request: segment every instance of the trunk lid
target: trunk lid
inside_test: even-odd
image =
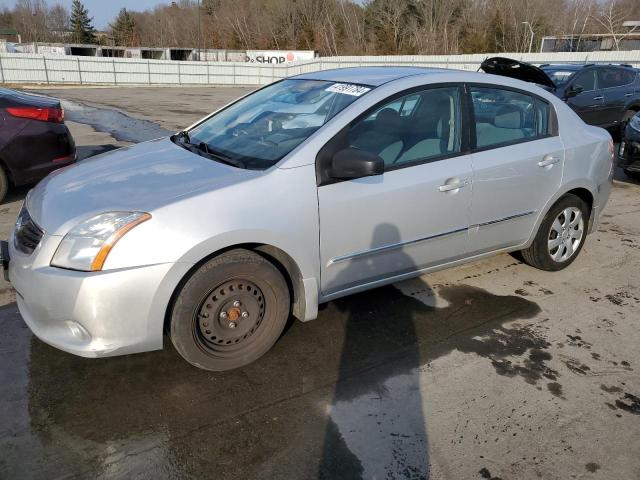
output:
[[[531,64],[504,57],[491,57],[482,62],[480,69],[486,73],[504,76],[541,85],[555,90],[556,85],[542,69]]]

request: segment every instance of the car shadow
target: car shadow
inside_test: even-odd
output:
[[[324,304],[316,321],[293,324],[270,352],[252,365],[221,374],[199,370],[182,361],[167,341],[163,351],[91,360],[69,355],[31,338],[29,353],[6,365],[7,375],[24,376],[25,391],[13,395],[26,411],[26,424],[21,427],[33,440],[25,450],[14,449],[5,461],[15,472],[43,476],[55,470],[58,475],[133,477],[137,475],[170,477],[221,478],[428,478],[430,461],[425,410],[435,392],[429,388],[428,364],[455,350],[487,358],[501,376],[524,378],[530,384],[553,379],[554,373],[543,364],[551,355],[540,353],[548,346],[525,324],[508,325],[511,321],[535,317],[541,311],[535,303],[519,296],[497,295],[466,285],[439,285],[436,292],[421,278],[402,283],[402,289],[388,285]],[[23,340],[31,336],[27,329],[0,319],[0,323]],[[400,237],[395,226],[386,224],[375,229],[382,238]],[[368,266],[375,271],[377,261],[373,256]],[[513,356],[522,357],[521,365],[511,361]]]

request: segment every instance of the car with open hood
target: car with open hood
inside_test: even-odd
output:
[[[592,64],[545,64],[538,66],[503,57],[491,57],[482,62],[481,69],[485,72],[535,83],[547,89],[568,104],[586,123],[608,129],[616,136],[625,129],[627,121],[640,110],[640,71],[628,65]]]
[[[105,153],[49,175],[29,193],[8,241],[1,243],[2,263],[14,288],[21,316],[36,336],[59,349],[86,357],[103,357],[161,349],[166,332],[178,353],[194,366],[217,371],[241,367],[265,354],[281,335],[289,318],[307,321],[317,318],[319,305],[347,295],[503,252],[520,251],[527,264],[549,271],[562,270],[576,260],[589,233],[595,230],[610,193],[613,168],[613,144],[606,130],[587,125],[556,96],[530,83],[480,73],[438,69],[374,67],[319,71],[281,80],[243,97],[175,135]]]

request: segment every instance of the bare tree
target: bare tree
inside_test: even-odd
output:
[[[598,14],[592,16],[593,19],[605,29],[606,33],[610,34],[613,40],[616,51],[619,50],[619,44],[622,31],[622,23],[628,18],[629,12],[626,8],[620,8],[620,3],[616,0],[610,0],[607,6]]]

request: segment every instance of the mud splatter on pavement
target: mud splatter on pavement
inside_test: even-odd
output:
[[[561,384],[557,382],[552,382],[547,384],[547,388],[554,396],[565,399],[564,398],[563,393],[563,389]]]
[[[593,473],[594,473],[601,468],[600,465],[594,462],[590,462],[585,465],[585,468],[588,472]]]
[[[588,366],[575,359],[567,359],[562,361],[569,370],[576,374],[585,375],[592,369]]]
[[[629,393],[625,393],[623,398],[616,400],[615,404],[619,408],[625,411],[636,415],[640,415],[640,398],[634,395]]]
[[[477,473],[479,473],[481,478],[483,479],[492,480],[502,480],[500,477],[492,476],[489,470],[485,467],[484,467]]]

